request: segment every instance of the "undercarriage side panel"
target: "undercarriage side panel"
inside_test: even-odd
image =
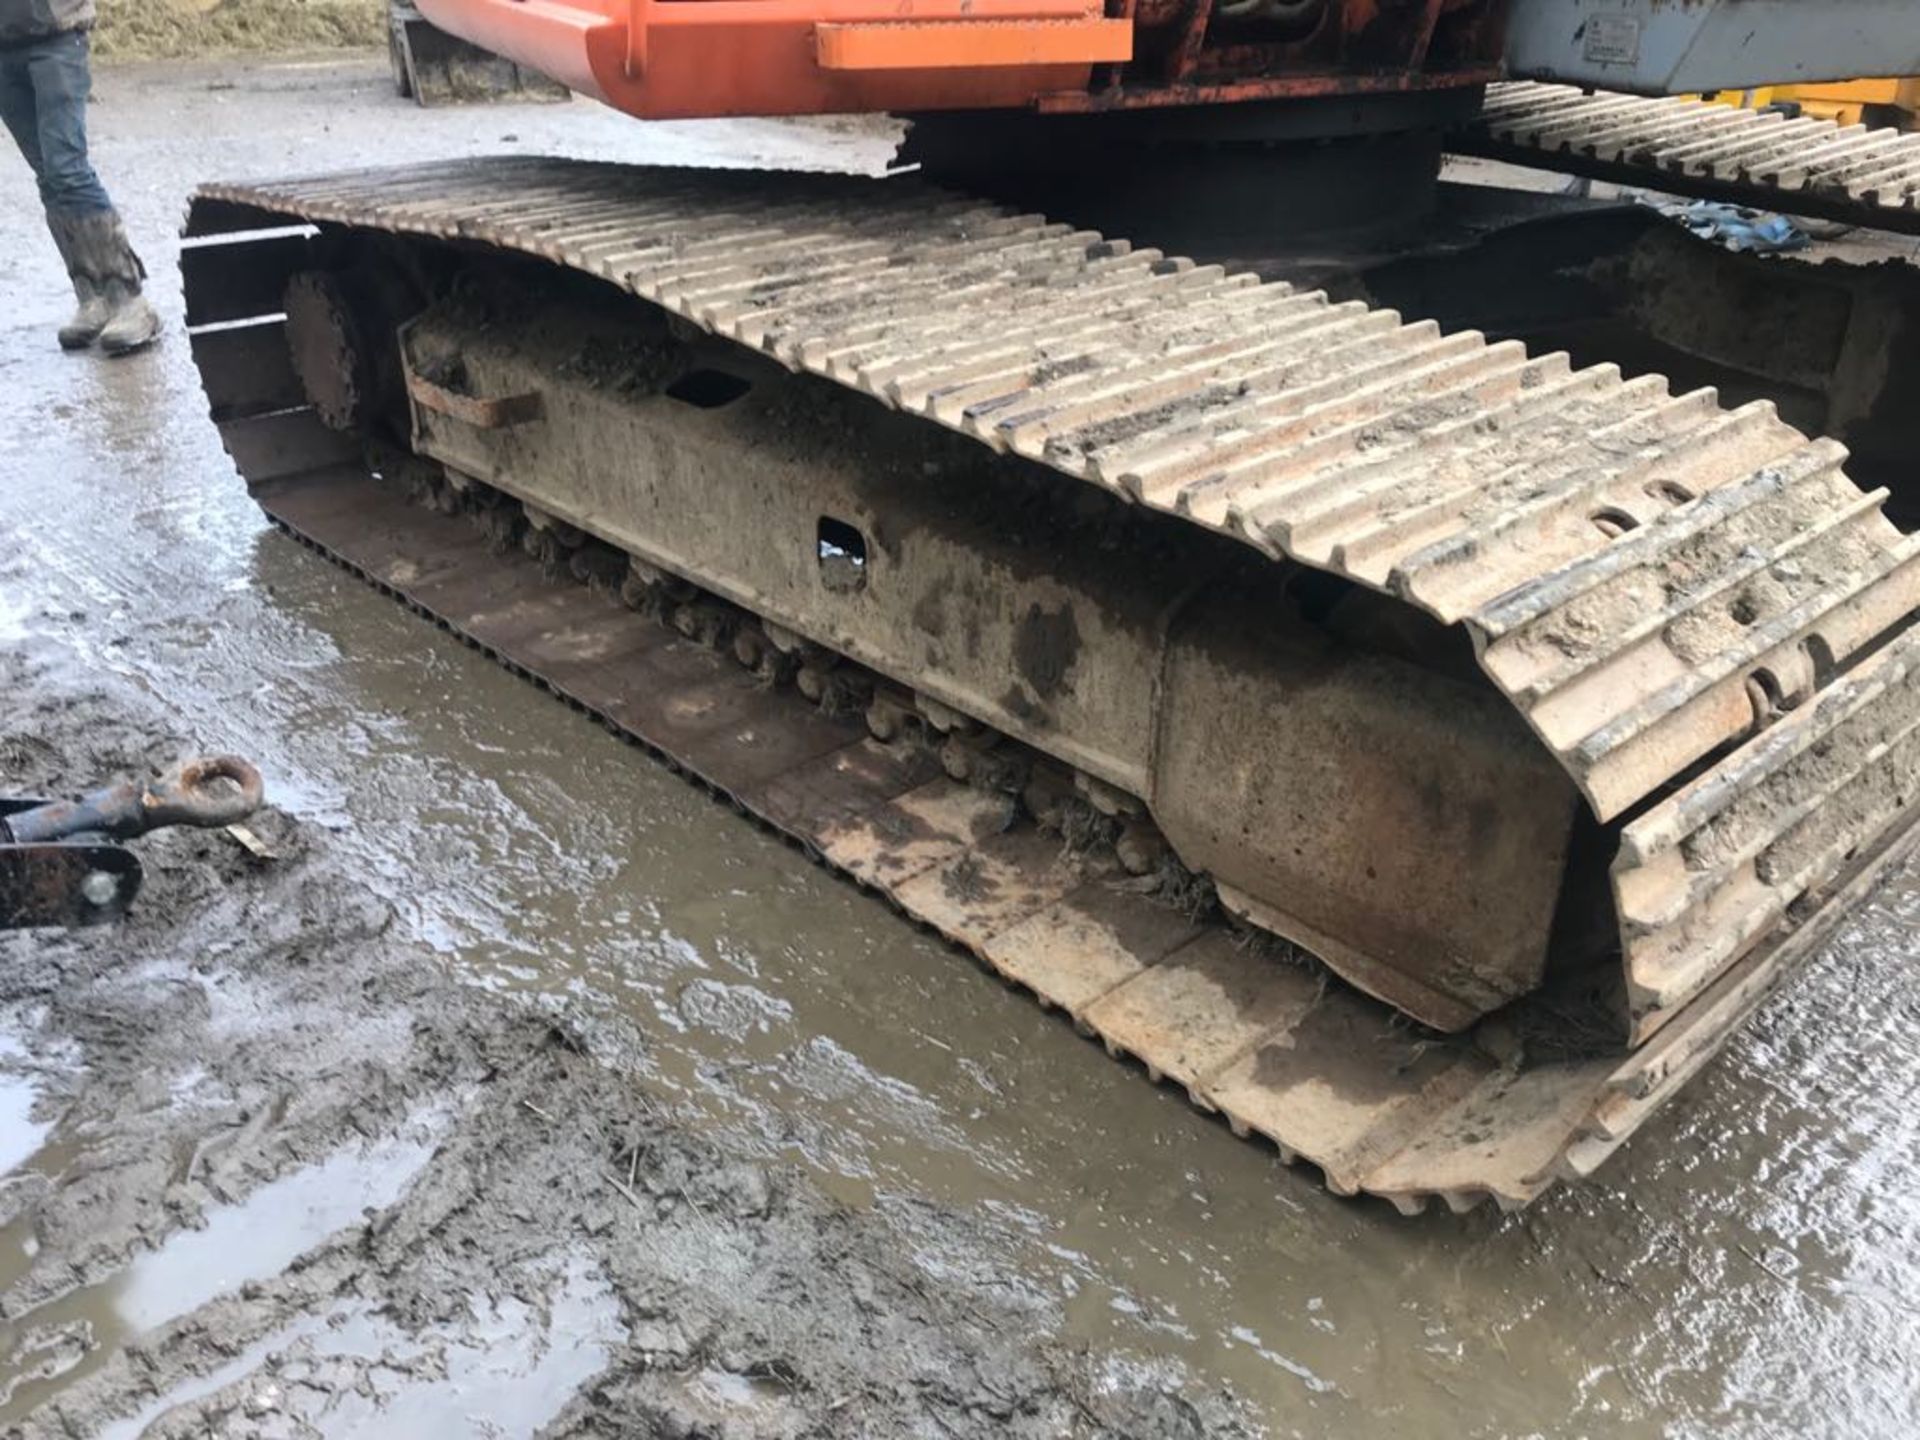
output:
[[[514,314],[510,282],[489,306],[467,290],[409,324],[402,346],[410,376],[459,374],[462,387],[490,396],[538,395],[539,415],[496,429],[415,402],[414,448],[1137,798],[1180,856],[1243,901],[1233,907],[1314,951],[1374,993],[1452,1030],[1539,987],[1577,796],[1504,702],[1482,686],[1354,647],[1298,614],[1293,573],[1220,538],[1148,524],[1117,498],[1088,493],[1031,461],[993,453],[752,355],[673,339],[658,312],[558,304]],[[1437,955],[1447,957],[1444,982],[1422,981]]]

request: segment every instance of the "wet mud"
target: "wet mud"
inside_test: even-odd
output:
[[[0,1434],[157,1435],[1906,1435],[1920,1422],[1915,1281],[1920,1254],[1920,887],[1897,876],[1775,1005],[1599,1176],[1519,1216],[1422,1217],[1338,1200],[1108,1057],[961,958],[574,714],[266,527],[235,481],[204,414],[170,286],[158,287],[172,331],[157,352],[112,366],[54,348],[67,299],[21,166],[0,173],[12,244],[0,252],[0,419],[14,440],[0,456],[0,782],[29,790],[70,788],[208,749],[247,753],[267,774],[275,811],[257,827],[282,858],[264,863],[220,834],[151,837],[146,895],[119,928],[0,940]],[[417,112],[395,100],[374,65],[111,71],[93,121],[99,160],[157,277],[170,274],[181,201],[194,181],[533,146],[606,159],[872,167],[885,153],[870,126],[634,126],[584,106]]]
[[[0,973],[12,1084],[0,1092],[12,1149],[0,1243],[0,1416],[10,1434],[334,1436],[465,1432],[490,1435],[1089,1434],[1256,1434],[1235,1405],[1168,1358],[1070,1342],[1061,1297],[1036,1283],[979,1219],[916,1196],[851,1207],[792,1166],[720,1143],[636,1081],[653,1042],[623,1008],[467,984],[359,877],[350,849],[324,826],[272,809],[250,825],[275,855],[263,861],[225,834],[165,833],[142,844],[152,878],[133,918],[112,929],[9,937]],[[29,640],[0,662],[0,684],[16,701],[0,728],[11,775],[40,790],[68,789],[83,766],[147,764],[183,743],[165,707],[67,667],[56,646]],[[677,1007],[690,1024],[742,1035],[765,1025],[769,997],[721,982],[688,983]]]

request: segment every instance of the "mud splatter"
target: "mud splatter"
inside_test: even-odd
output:
[[[1049,611],[1036,604],[1030,606],[1014,632],[1013,655],[1018,671],[1041,700],[1051,699],[1066,686],[1081,647],[1081,637],[1072,607]]]

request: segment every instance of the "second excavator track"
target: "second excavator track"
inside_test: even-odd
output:
[[[1767,111],[1739,109],[1683,97],[1651,98],[1534,82],[1511,82],[1493,85],[1477,122],[1451,138],[1452,148],[1467,153],[1616,182],[1909,234],[1920,234],[1920,135]]]
[[[675,757],[1228,1117],[1322,1167],[1336,1188],[1420,1202],[1523,1204],[1559,1177],[1586,1173],[1703,1062],[1911,839],[1909,790],[1920,739],[1920,645],[1907,629],[1920,597],[1915,548],[1845,476],[1839,447],[1802,437],[1762,404],[1724,412],[1714,398],[1461,335],[994,209],[910,181],[672,172],[517,159],[201,190],[189,221],[188,302],[204,376],[229,448],[269,512],[290,528]],[[1623,1055],[1513,1066],[1463,1040],[1411,1034],[1379,1003],[1175,926],[1094,877],[1058,874],[1048,849],[980,831],[963,786],[878,781],[815,814],[720,758],[688,757],[657,721],[623,711],[606,668],[551,650],[578,599],[502,635],[468,568],[443,584],[441,519],[408,512],[272,365],[288,279],[310,263],[316,228],[386,233],[540,259],[589,275],[714,335],[1175,520],[1391,596],[1466,635],[1482,671],[1571,778],[1618,850],[1612,873],[1633,1048]],[[888,768],[847,748],[839,774]],[[950,880],[963,860],[995,903]]]

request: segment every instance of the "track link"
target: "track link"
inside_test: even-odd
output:
[[[1805,439],[1761,405],[1723,413],[1713,399],[1455,334],[979,205],[911,182],[643,170],[516,159],[252,186],[206,186],[194,204],[185,256],[190,324],[255,322],[195,335],[216,421],[263,504],[282,523],[672,756],[1165,1076],[1235,1124],[1321,1166],[1333,1189],[1422,1202],[1523,1204],[1559,1177],[1586,1174],[1723,1041],[1911,839],[1909,792],[1920,709],[1920,647],[1905,630],[1920,595],[1914,547],[1844,475],[1839,447]],[[1504,1068],[1466,1043],[1416,1038],[1383,1006],[1135,910],[1107,886],[1058,873],[1058,846],[978,833],[973,793],[952,785],[842,797],[830,826],[762,797],[719,760],[691,754],[630,698],[624,645],[622,672],[550,652],[565,615],[542,599],[510,634],[491,635],[493,583],[466,569],[450,598],[436,588],[438,544],[370,481],[347,439],[322,425],[270,365],[282,290],[309,242],[288,225],[350,225],[535,255],[596,276],[722,336],[1145,506],[1382,590],[1467,631],[1487,673],[1619,835],[1614,880],[1637,1050],[1624,1058]],[[992,904],[951,882],[961,859]]]
[[[1448,142],[1455,151],[1617,182],[1910,234],[1920,234],[1920,135],[1763,111],[1744,110],[1682,98],[1655,99],[1534,82],[1510,82],[1491,86],[1480,119]]]

